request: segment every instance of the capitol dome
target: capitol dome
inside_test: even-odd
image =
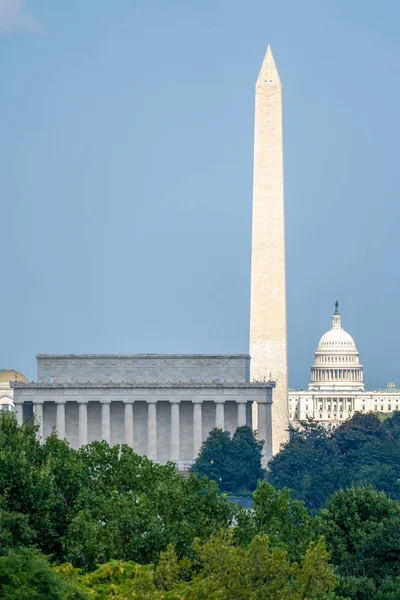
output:
[[[329,354],[333,352],[343,353],[344,352],[351,352],[358,353],[355,343],[351,335],[342,328],[340,315],[335,313],[333,317],[332,328],[321,337],[318,345],[317,352]]]
[[[359,354],[352,336],[342,328],[341,319],[338,308],[338,302],[336,302],[334,314],[332,318],[332,328],[322,336],[319,342],[315,355],[315,361],[311,368],[311,382],[308,389],[333,389],[340,390],[353,389],[364,390],[363,375],[363,368],[359,361]]]

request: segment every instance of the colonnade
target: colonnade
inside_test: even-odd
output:
[[[354,397],[343,396],[317,397],[312,396],[313,405],[313,409],[315,413],[323,411],[332,412],[351,412],[355,410]],[[307,397],[304,401],[308,402]]]
[[[180,401],[172,398],[168,401],[170,405],[170,460],[177,463],[180,459]],[[157,460],[157,405],[162,402],[150,398],[147,402],[147,457],[152,460]],[[191,400],[193,407],[193,457],[197,456],[203,441],[203,400]],[[88,399],[78,399],[78,425],[79,447],[86,445],[88,441]],[[123,400],[124,408],[124,443],[135,448],[134,431],[133,400]],[[260,439],[266,440],[270,438],[270,415],[271,405],[261,400],[258,404],[258,426]],[[101,439],[109,443],[111,438],[111,400],[100,400],[101,408]],[[59,438],[64,439],[66,435],[66,399],[61,399],[55,400],[56,408],[56,430]],[[225,399],[215,399],[215,427],[225,430]],[[33,404],[34,414],[39,426],[38,436],[43,440],[43,411],[44,399],[34,399]],[[236,400],[237,408],[237,426],[244,426],[247,422],[246,399],[240,399]],[[21,425],[23,420],[22,403],[16,403],[16,416]]]
[[[362,369],[317,369],[313,368],[311,375],[311,381],[342,381],[363,382]]]

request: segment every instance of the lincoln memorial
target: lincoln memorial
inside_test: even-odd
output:
[[[271,423],[271,410],[273,382],[249,382],[250,358],[247,354],[233,355],[175,355],[137,354],[133,355],[38,355],[37,360],[37,383],[13,381],[14,401],[19,422],[32,422],[34,417],[39,425],[39,435],[43,440],[54,430],[75,449],[96,440],[104,440],[111,444],[127,444],[140,454],[160,463],[175,462],[180,469],[187,469],[197,456],[202,443],[214,427],[234,432],[237,426],[252,425],[252,405],[257,404],[259,438],[265,440],[263,461],[264,465],[272,456]]]

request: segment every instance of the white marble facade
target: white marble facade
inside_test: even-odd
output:
[[[233,432],[238,425],[252,426],[252,404],[257,403],[259,420],[259,438],[265,440],[263,462],[267,463],[272,453],[271,424],[272,382],[249,383],[249,355],[39,355],[37,359],[38,369],[38,383],[12,382],[17,417],[20,422],[33,420],[34,415],[40,425],[40,435],[43,440],[54,430],[76,448],[96,440],[104,440],[112,444],[128,444],[139,453],[161,463],[173,461],[182,469],[188,468],[196,457],[202,443],[215,426]]]
[[[288,395],[286,304],[286,282],[284,214],[283,140],[282,117],[282,87],[280,77],[270,47],[268,48],[257,79],[255,91],[254,146],[251,283],[250,325],[251,380],[260,381],[272,379],[276,382],[272,411],[273,431],[273,452],[278,452],[282,444],[288,440]],[[252,419],[257,423],[257,410]]]

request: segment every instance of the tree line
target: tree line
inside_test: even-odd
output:
[[[369,414],[357,416],[330,435],[311,423],[295,433],[265,474],[253,454],[260,456],[260,443],[248,428],[239,428],[233,436],[215,430],[203,446],[193,472],[185,479],[171,463],[162,467],[137,454],[127,446],[110,446],[104,442],[95,442],[75,451],[52,434],[42,446],[38,441],[36,426],[19,426],[12,414],[0,417],[0,598],[7,600],[75,600],[113,598],[121,600],[206,600],[342,600],[400,600],[400,506],[394,478],[399,465],[400,421],[398,414],[383,422]],[[252,511],[245,510],[227,500],[223,491],[254,490]],[[222,440],[227,449],[220,460],[214,446]],[[201,464],[212,470],[213,481],[202,475]],[[344,472],[333,477],[329,470],[344,464]],[[377,476],[385,456],[387,469]],[[230,479],[230,468],[236,467],[235,479]],[[360,472],[362,459],[368,471]],[[313,497],[310,480],[317,486]]]

